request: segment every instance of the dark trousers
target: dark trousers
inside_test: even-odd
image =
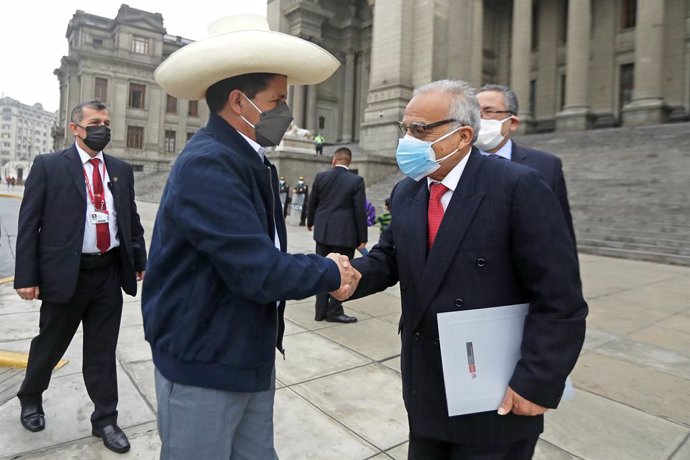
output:
[[[408,454],[408,460],[425,460],[429,459],[440,460],[531,460],[539,437],[537,436],[505,445],[467,445],[431,439],[410,434],[410,438]]]
[[[344,311],[341,302],[332,297],[326,293],[320,293],[316,295],[315,318],[317,321],[338,316],[344,314]],[[355,248],[327,245],[316,242],[316,253],[322,256],[326,256],[330,253],[334,252],[346,255],[351,259],[354,257]]]
[[[40,308],[39,334],[32,340],[25,378],[17,395],[22,404],[41,404],[42,394],[49,386],[52,370],[62,357],[70,343],[80,323],[83,323],[83,377],[87,391],[95,407],[90,419],[94,427],[103,427],[117,422],[118,396],[116,366],[116,348],[122,311],[122,296],[119,264],[117,260],[106,267],[92,270],[81,270],[75,292],[71,300],[65,304],[57,304],[44,301]]]

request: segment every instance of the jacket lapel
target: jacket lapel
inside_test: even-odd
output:
[[[415,281],[418,286],[426,263],[427,250],[426,246],[427,236],[427,217],[429,193],[425,178],[417,184],[418,189],[416,194],[407,198],[405,202],[405,217],[402,221],[404,229],[405,239],[410,246],[410,259],[413,275],[419,275]]]
[[[518,145],[513,141],[512,143],[511,160],[518,163],[523,164],[527,161],[527,156],[524,150]]]
[[[418,296],[416,304],[415,317],[412,324],[416,327],[439,289],[451,264],[455,257],[459,247],[465,236],[486,193],[475,191],[475,181],[477,172],[482,159],[479,153],[473,150],[456,189],[447,208],[433,246],[430,251],[426,266],[424,268]],[[426,224],[426,217],[422,220]],[[426,237],[423,242],[426,246]]]
[[[113,196],[113,200],[116,212],[119,213],[121,208],[120,203],[120,171],[116,163],[110,157],[110,156],[103,153],[104,160],[105,164],[109,177],[109,181],[103,185],[109,188]]]
[[[65,160],[65,165],[69,176],[71,176],[82,198],[84,204],[86,204],[86,195],[84,175],[84,168],[76,148],[73,143],[70,149],[67,150],[64,156]]]

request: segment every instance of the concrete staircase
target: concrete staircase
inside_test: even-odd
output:
[[[690,265],[690,122],[655,126],[598,130],[575,133],[557,133],[523,136],[515,140],[522,144],[554,153],[562,158],[579,250],[588,253],[683,265]]]

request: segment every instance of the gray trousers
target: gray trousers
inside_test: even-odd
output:
[[[234,392],[184,385],[169,381],[156,368],[155,377],[158,410],[157,421],[159,435],[162,443],[160,460],[192,460],[196,459],[211,460],[278,460],[274,447],[273,428],[273,410],[275,391],[274,383],[268,391],[254,393]]]

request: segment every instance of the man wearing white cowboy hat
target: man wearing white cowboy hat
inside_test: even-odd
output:
[[[154,77],[166,92],[181,99],[206,99],[211,112],[208,124],[193,136],[175,162],[164,191],[155,224],[142,299],[145,335],[152,347],[158,404],[158,428],[162,443],[161,459],[277,458],[274,447],[272,418],[275,387],[275,349],[282,351],[284,300],[303,298],[320,292],[351,293],[360,279],[345,256],[290,255],[286,253],[286,229],[280,204],[278,178],[275,167],[265,157],[266,147],[277,145],[293,119],[285,102],[288,83],[315,84],[327,79],[340,65],[332,55],[308,41],[268,30],[265,18],[246,15],[220,19],[209,27],[210,37],[187,46],[172,54],[157,70]]]

